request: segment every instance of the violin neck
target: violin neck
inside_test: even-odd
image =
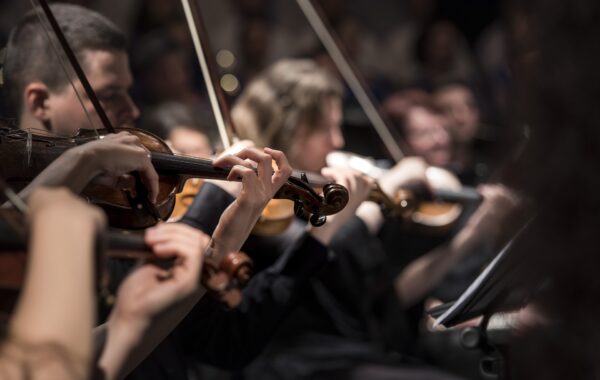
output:
[[[327,184],[332,183],[332,181],[322,176],[323,175],[297,170],[293,170],[292,175],[290,176],[301,180],[306,177],[307,183],[314,187],[322,187]]]
[[[153,152],[152,155],[152,163],[158,172],[165,174],[171,174],[178,175],[185,178],[198,178],[222,180],[227,179],[230,169],[214,167],[212,160],[196,158],[194,157],[184,156]]]
[[[108,248],[118,250],[136,251],[143,252],[150,252],[151,250],[146,244],[144,240],[144,236],[142,234],[124,233],[116,231],[109,231],[106,233],[106,237]]]
[[[474,188],[470,187],[464,187],[460,190],[456,190],[434,189],[434,197],[439,200],[446,202],[466,204],[467,203],[477,203],[481,201],[482,197],[478,191]]]

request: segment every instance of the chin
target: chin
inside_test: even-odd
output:
[[[449,165],[450,161],[450,156],[445,154],[439,154],[441,155],[436,155],[432,156],[429,162],[431,165],[441,167],[445,167]]]

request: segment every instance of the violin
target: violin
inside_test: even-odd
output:
[[[214,56],[197,1],[181,0],[198,60],[207,90],[212,109],[214,113],[222,144],[226,148],[231,146],[232,141],[237,140],[234,124],[218,78]],[[286,197],[276,197],[267,204],[253,230],[254,235],[276,235],[286,230],[295,216],[303,216],[298,213],[298,208],[293,199]],[[327,181],[312,182],[307,180],[308,176],[303,173],[297,172],[291,178],[299,179],[313,189],[321,190],[325,199],[332,198],[333,189],[339,190],[340,185],[335,185]],[[194,186],[190,186],[188,196],[180,198],[181,202],[177,206],[183,214],[187,208],[184,203],[188,201],[194,190]],[[324,220],[313,215],[309,221],[315,226],[324,224]],[[338,205],[347,204],[347,193],[344,198]]]
[[[402,188],[392,196],[388,196],[375,181],[368,195],[368,200],[377,203],[385,216],[399,218],[405,222],[405,226],[416,231],[435,235],[447,233],[458,220],[465,204],[479,203],[482,199],[481,195],[473,188],[462,186],[459,180],[451,173],[443,169],[435,167],[428,167],[425,173],[429,189],[411,186]],[[334,152],[327,157],[329,167],[342,167],[354,169],[374,179],[380,178],[387,171],[376,166],[368,159],[355,155],[343,152]],[[316,183],[328,181],[323,177],[311,174],[309,181]]]
[[[186,181],[183,187],[181,192],[176,195],[175,204],[173,211],[171,214],[170,219],[172,221],[176,221],[182,218],[192,204],[195,197],[200,190],[203,183],[202,179],[195,178]]]
[[[34,135],[24,131],[2,130],[0,134],[0,148],[3,165],[0,174],[10,183],[21,187],[32,179],[67,149],[100,138],[105,134],[126,131],[138,137],[143,145],[151,152],[152,162],[160,176],[159,196],[156,205],[148,202],[147,191],[141,182],[139,173],[131,173],[136,182],[136,194],[92,183],[84,190],[83,195],[105,210],[110,224],[115,227],[129,229],[140,229],[153,225],[161,220],[167,220],[173,209],[175,200],[175,194],[181,190],[186,179],[193,178],[227,179],[230,168],[217,168],[212,165],[212,161],[189,157],[175,155],[164,141],[152,133],[134,128],[114,128],[107,116],[56,20],[46,0],[39,0],[40,8],[52,29],[103,125],[103,129],[86,130],[73,137],[51,137]],[[327,216],[338,212],[346,205],[348,197],[347,190],[340,185],[332,184],[323,187],[323,196],[317,194],[310,185],[298,178],[290,177],[274,197],[293,201],[296,213],[310,220],[313,225],[318,226],[324,224]]]
[[[8,299],[15,300],[18,292],[24,284],[27,264],[27,238],[23,214],[15,209],[0,209],[0,294],[6,295]],[[207,256],[204,261],[201,281],[202,285],[214,296],[229,307],[236,307],[241,301],[241,291],[248,282],[250,278],[253,266],[252,261],[243,251],[229,254],[219,262]],[[102,267],[100,258],[105,257],[124,260],[140,260],[167,267],[173,263],[169,260],[160,259],[153,254],[151,249],[145,244],[143,235],[127,233],[120,231],[107,231],[97,238],[96,246],[98,251],[98,267],[97,276],[101,295],[108,296],[106,288],[108,278]],[[5,311],[10,309],[11,301],[8,306],[0,302],[0,310]]]
[[[427,181],[431,189],[425,192],[414,189],[402,189],[391,198],[376,187],[371,193],[370,199],[379,203],[385,213],[394,216],[400,216],[412,226],[409,227],[425,233],[445,233],[458,221],[465,203],[477,202],[481,201],[481,196],[475,189],[462,186],[457,177],[445,169],[430,166],[426,172]],[[296,0],[299,7],[354,96],[392,159],[397,163],[405,156],[403,152],[407,145],[390,126],[391,122],[380,110],[376,100],[359,71],[352,62],[340,39],[328,21],[323,10],[315,0]],[[376,179],[386,172],[375,166],[372,160],[345,152],[332,152],[327,160],[329,166],[350,167]]]
[[[158,216],[146,210],[141,204],[134,202],[128,192],[99,184],[90,183],[81,194],[102,208],[107,214],[110,226],[127,229],[141,229],[154,225],[159,220],[166,220],[170,216],[175,204],[175,195],[180,192],[186,180],[192,178],[203,178],[221,180],[227,180],[230,169],[214,167],[211,160],[175,155],[164,141],[150,132],[133,128],[117,128],[116,132],[125,131],[138,137],[144,146],[150,150],[152,163],[159,174],[159,193],[155,207]],[[104,130],[83,130],[76,136],[67,138],[32,135],[25,131],[0,128],[0,160],[4,163],[0,169],[0,175],[12,186],[19,189],[27,184],[61,154],[66,150],[97,139],[96,134],[104,135],[108,132]],[[348,202],[348,191],[341,185],[327,183],[322,186],[323,196],[319,195],[301,176],[291,176],[274,197],[293,201],[296,214],[308,218],[314,226],[324,224],[326,216],[339,212]]]
[[[154,153],[153,161],[164,163],[161,190],[163,198],[159,200],[158,207],[150,204],[138,173],[131,173],[136,181],[137,194],[133,196],[120,190],[106,188],[101,190],[87,189],[88,195],[106,209],[110,220],[117,224],[123,218],[125,226],[129,225],[140,228],[168,216],[172,209],[174,189],[181,186],[181,176],[207,172],[208,178],[225,179],[230,169],[215,168],[209,160],[201,161],[175,157],[165,143],[154,135],[135,129],[126,129],[144,141],[147,148]],[[71,137],[51,137],[35,135],[29,132],[2,127],[0,131],[0,150],[3,164],[1,168],[14,183],[21,184],[29,182],[50,163],[67,149],[98,138],[102,135],[98,130]],[[241,300],[241,287],[248,281],[252,265],[250,259],[242,254],[231,253],[223,258],[207,258],[203,267],[202,282],[206,288],[230,306],[236,306]],[[26,213],[26,206],[10,188],[0,181],[1,193],[20,211],[21,221],[2,210],[0,215],[7,215],[6,221],[20,233],[8,233],[0,235],[16,240],[4,245],[14,251],[12,256],[0,255],[10,258],[3,269],[14,269],[9,272],[17,275],[7,284],[16,288],[22,285],[23,271],[19,271],[19,265],[23,266],[26,255],[14,255],[16,249],[24,253],[26,231],[22,218]],[[36,9],[50,24],[71,65],[106,129],[103,133],[116,133],[59,26],[46,0],[39,0],[41,10]],[[345,189],[337,187],[326,201],[334,201],[322,208],[325,198],[313,198],[314,192],[307,191],[293,178],[280,192],[282,197],[290,197],[294,200],[299,213],[314,211],[327,213],[338,207],[343,200]],[[128,237],[115,235],[107,239],[112,245],[111,256],[133,258],[148,257],[149,250],[143,243],[142,236]],[[324,214],[311,213],[311,218],[315,223],[324,222]]]

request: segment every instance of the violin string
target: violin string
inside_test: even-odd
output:
[[[84,104],[83,97],[76,87],[74,82],[70,75],[63,57],[60,53],[59,49],[56,45],[56,41],[51,36],[48,25],[46,25],[46,20],[44,19],[40,4],[37,0],[30,0],[30,1],[39,21],[42,28],[49,42],[52,49],[56,56],[63,71],[75,93],[78,100],[85,114],[88,121],[92,128],[95,132],[97,138],[99,138],[99,134],[96,126],[93,122],[92,118]]]
[[[224,113],[227,110],[221,110],[219,103],[219,99],[217,91],[219,91],[218,84],[214,83],[212,79],[214,73],[212,72],[208,62],[208,58],[204,49],[209,50],[205,43],[203,46],[202,38],[200,34],[200,29],[196,22],[200,23],[200,20],[196,20],[195,16],[199,18],[201,17],[198,10],[198,5],[192,0],[182,0],[182,4],[194,47],[205,82],[208,91],[209,99],[215,118],[222,144],[225,149],[230,148],[233,139],[228,132],[227,123],[231,123],[231,119],[226,122]]]
[[[383,118],[383,116],[377,109],[373,96],[368,93],[366,88],[356,72],[347,58],[340,43],[337,42],[335,37],[326,24],[326,20],[322,17],[314,4],[309,0],[297,0],[297,3],[321,43],[328,53],[367,117],[382,141],[384,145],[396,163],[405,156],[392,133],[390,127]]]
[[[14,192],[11,187],[10,188],[3,178],[0,178],[0,187],[3,193],[6,197],[9,203],[10,203],[20,212],[25,216],[28,212],[28,208],[19,195]]]
[[[27,166],[30,167],[31,165],[32,146],[32,142],[33,138],[32,137],[32,133],[30,128],[28,128],[27,131],[26,147],[27,159]]]

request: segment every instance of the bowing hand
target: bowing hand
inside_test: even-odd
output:
[[[152,263],[146,263],[132,272],[125,280],[119,289],[114,314],[118,318],[146,326],[156,317],[201,290],[200,277],[204,258],[203,253],[209,242],[210,238],[199,230],[181,223],[166,223],[147,229],[144,238],[147,245],[151,247],[154,254],[161,259],[174,259],[173,267],[169,269],[164,269]]]
[[[87,143],[76,148],[94,165],[90,172],[97,177],[94,182],[113,187],[118,187],[129,190],[135,190],[135,181],[128,173],[136,171],[140,174],[141,181],[148,190],[148,199],[155,204],[159,189],[158,175],[152,164],[150,151],[143,145],[138,137],[127,132],[120,133],[104,135],[101,139]]]

